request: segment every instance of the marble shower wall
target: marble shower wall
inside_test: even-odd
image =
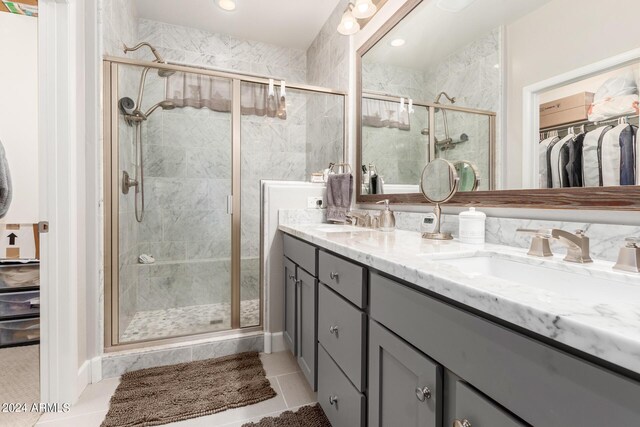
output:
[[[428,136],[421,134],[422,129],[428,128],[428,113],[426,108],[415,106],[415,113],[410,115],[410,130],[401,130],[393,128],[378,128],[367,126],[362,127],[362,160],[365,165],[374,164],[386,184],[418,185],[422,171],[428,160]]]
[[[343,155],[344,137],[343,133],[344,123],[344,97],[332,95],[313,94],[309,96],[309,101],[307,105],[307,131],[306,152],[307,156],[306,179],[314,172],[322,171],[332,162],[336,163],[343,161]],[[347,92],[349,88],[349,37],[340,35],[336,29],[349,0],[341,0],[336,7],[306,52],[307,60],[307,84],[326,87]]]
[[[502,109],[501,96],[503,85],[499,64],[502,50],[501,39],[501,28],[496,28],[488,34],[449,56],[427,71],[367,62],[365,56],[362,73],[364,91],[376,91],[426,102],[433,102],[438,94],[443,91],[456,98],[456,105],[497,112],[497,125],[496,146],[500,147],[500,120]],[[459,145],[453,150],[438,152],[436,156],[451,160],[473,159],[481,173],[480,189],[488,189],[489,181],[489,130],[487,117],[474,114],[447,112],[449,136],[458,141],[463,132],[469,137],[468,141]],[[373,158],[384,159],[389,155],[401,155],[401,153],[393,153],[389,143],[398,141],[392,131],[401,132],[388,129],[363,127],[363,142],[370,147],[366,152]],[[444,124],[442,114],[437,112],[434,126],[437,139],[445,139]],[[397,183],[389,178],[398,174],[387,172],[387,182]],[[413,121],[419,118],[417,112],[409,117]],[[398,157],[398,162],[404,162],[410,158]],[[418,176],[425,163],[418,166]],[[400,185],[415,182],[399,181]],[[420,141],[417,133],[413,139]],[[404,154],[414,154],[405,150]],[[415,132],[412,125],[411,133]]]

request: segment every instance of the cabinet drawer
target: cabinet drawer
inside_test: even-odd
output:
[[[466,420],[468,425],[475,427],[524,427],[525,425],[517,420],[512,416],[501,408],[463,382],[459,381],[456,384],[455,409],[455,420],[460,422],[452,425],[459,424],[464,427]]]
[[[318,381],[318,400],[333,427],[356,427],[365,425],[365,397],[355,389],[321,345],[318,348],[318,366],[319,370]]]
[[[321,283],[319,287],[318,316],[318,340],[355,386],[361,391],[365,390],[365,365],[364,361],[366,328],[366,315]]]
[[[317,249],[313,246],[289,235],[285,234],[283,238],[284,250],[285,256],[294,262],[299,266],[314,276],[317,276],[317,266],[316,257]]]
[[[366,288],[365,284],[366,278],[366,269],[336,256],[321,251],[318,258],[319,270],[318,277],[321,282],[327,285],[359,307],[364,308],[366,304]]]
[[[36,288],[40,286],[39,265],[0,265],[0,292],[11,292],[26,288]]]
[[[30,291],[32,292],[10,293],[0,293],[0,319],[5,318],[3,319],[28,316],[37,316],[39,313],[40,302],[39,304],[39,291]]]
[[[0,322],[0,346],[5,346],[18,344],[38,341],[40,337],[40,332],[39,319],[29,319],[27,320],[22,320],[4,321]]]
[[[386,278],[373,273],[370,276],[370,316],[444,366],[529,424],[548,427],[573,425],[588,426],[621,425],[635,425],[640,417],[638,398],[640,394],[640,383],[482,318]]]

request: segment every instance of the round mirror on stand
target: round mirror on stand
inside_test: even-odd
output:
[[[453,238],[451,233],[442,233],[440,229],[441,211],[440,204],[444,203],[450,200],[458,190],[460,179],[454,165],[446,160],[442,159],[435,159],[427,164],[423,170],[420,183],[420,189],[426,199],[430,202],[435,204],[434,213],[434,217],[435,227],[433,232],[427,232],[423,233],[423,238],[435,240],[450,240]]]
[[[479,172],[475,165],[471,162],[466,160],[455,161],[454,166],[459,177],[460,178],[459,183],[458,191],[463,192],[469,192],[477,190],[480,182]]]

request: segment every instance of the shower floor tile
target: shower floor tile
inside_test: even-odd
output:
[[[210,304],[137,312],[122,335],[121,342],[127,342],[163,338],[167,337],[217,331],[230,329],[231,321],[230,316],[231,312],[229,303],[222,303],[218,304]],[[241,326],[259,325],[260,304],[258,299],[241,301]]]

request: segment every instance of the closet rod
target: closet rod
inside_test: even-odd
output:
[[[578,127],[583,125],[588,126],[600,126],[612,122],[616,122],[623,118],[627,120],[638,120],[639,117],[638,114],[628,114],[624,115],[616,116],[609,119],[594,122],[587,120],[564,124],[550,127],[542,128],[540,130],[541,133],[556,130],[566,130],[572,127]]]

